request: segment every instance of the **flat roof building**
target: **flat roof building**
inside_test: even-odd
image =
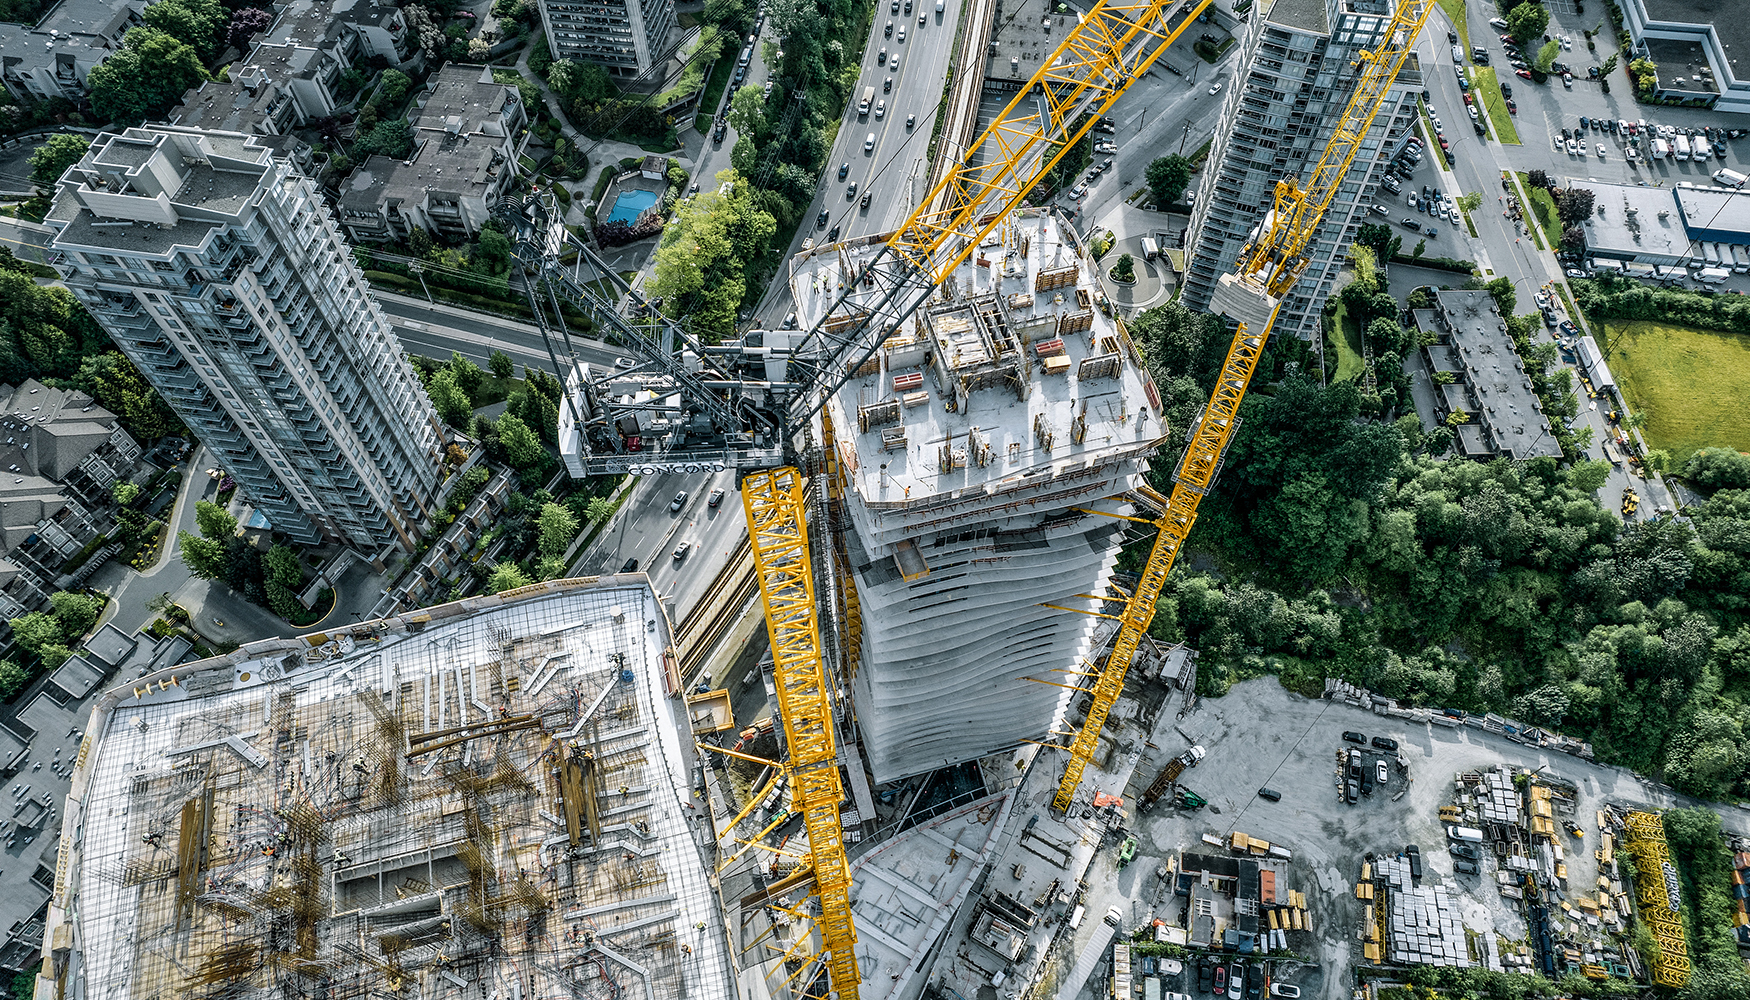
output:
[[[664,654],[668,631],[645,626],[664,617],[646,577],[626,576],[547,583],[319,635],[257,641],[231,654],[132,676],[94,701],[74,768],[59,862],[52,875],[45,936],[49,961],[36,995],[136,1000],[211,993],[295,993],[317,968],[330,996],[572,996],[583,977],[626,997],[731,997],[738,994],[712,869],[703,852],[713,833],[692,801],[693,744]]]
[[[1681,212],[1684,225],[1690,239],[1729,244],[1750,244],[1750,190],[1736,190],[1711,186],[1680,186],[1671,192]]]
[[[7,91],[18,101],[31,101],[58,98],[77,101],[83,97],[89,72],[120,47],[124,35],[133,27],[143,24],[142,13],[151,0],[62,0],[49,9],[34,26],[0,22],[0,77]]]
[[[1493,297],[1485,290],[1437,290],[1437,309],[1415,311],[1418,322],[1431,317],[1434,325],[1421,328],[1436,335],[1436,342],[1425,347],[1430,371],[1454,371],[1458,379],[1440,387],[1439,417],[1444,420],[1461,411],[1465,418],[1457,426],[1459,455],[1477,459],[1504,457],[1516,460],[1544,457],[1559,458],[1562,454],[1522,360],[1518,357]]]
[[[1584,223],[1587,253],[1595,257],[1651,265],[1677,265],[1688,259],[1691,240],[1672,188],[1587,182],[1583,186],[1595,193],[1593,213]]]
[[[1698,100],[1719,111],[1750,113],[1750,63],[1745,63],[1745,53],[1750,50],[1750,21],[1734,3],[1717,0],[1622,0],[1621,9],[1634,46],[1623,61],[1643,54],[1658,64],[1656,97]]]

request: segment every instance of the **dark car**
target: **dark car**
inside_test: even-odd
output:
[[[1474,861],[1481,859],[1481,852],[1477,847],[1471,844],[1462,842],[1455,842],[1449,845],[1449,852],[1456,857],[1462,858]]]
[[[1203,962],[1198,962],[1198,986],[1201,992],[1210,992],[1212,988],[1214,971],[1211,965]]]
[[[845,180],[848,175],[849,169],[849,164],[848,161],[841,164],[838,173],[838,179],[841,181]]]
[[[1274,802],[1280,801],[1282,795],[1279,791],[1266,787],[1259,789],[1258,793],[1259,797]]]
[[[1245,981],[1245,993],[1247,1000],[1258,1000],[1262,996],[1263,982],[1263,974],[1260,967],[1255,966],[1249,969]]]
[[[1398,748],[1398,743],[1394,740],[1390,738],[1381,736],[1375,736],[1370,741],[1372,746],[1378,749],[1390,751],[1396,751]]]
[[[1374,776],[1368,768],[1363,767],[1359,767],[1360,773],[1361,788],[1364,795],[1371,795],[1374,785]]]
[[[1562,320],[1559,324],[1559,328],[1562,334],[1571,337],[1579,336],[1579,331],[1575,324],[1568,320]]]
[[[725,497],[726,493],[722,488],[712,490],[708,498],[708,507],[714,508],[719,506]]]
[[[1342,735],[1343,740],[1348,742],[1365,745],[1367,739],[1364,734],[1352,731],[1345,731]],[[1405,219],[1405,225],[1416,225],[1417,223],[1412,219]]]
[[[835,224],[829,232],[827,237],[829,242],[838,240],[840,232],[840,227]]]
[[[1353,779],[1349,779],[1346,783],[1345,789],[1346,793],[1346,800],[1349,804],[1353,804],[1358,801],[1360,790],[1359,782]]]
[[[620,573],[633,573],[637,571],[639,564],[638,559],[629,559],[624,563],[620,569]]]
[[[1499,85],[1501,91],[1504,97],[1512,98],[1513,94],[1511,85],[1505,82],[1501,82]]]
[[[829,212],[823,209],[817,216],[817,228],[825,227],[829,220]]]
[[[1410,867],[1412,879],[1421,879],[1423,872],[1422,861],[1418,846],[1414,844],[1406,845],[1405,855]]]
[[[1460,860],[1454,863],[1454,868],[1455,872],[1473,875],[1479,874],[1480,870],[1479,866],[1473,862]]]

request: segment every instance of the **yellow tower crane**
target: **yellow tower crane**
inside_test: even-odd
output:
[[[1240,255],[1234,272],[1220,277],[1210,310],[1239,321],[1218,380],[1194,431],[1167,499],[1151,491],[1138,491],[1162,508],[1153,519],[1129,518],[1153,525],[1158,533],[1137,587],[1127,597],[1113,645],[1093,684],[1090,710],[1070,749],[1070,757],[1052,805],[1067,812],[1086,766],[1092,759],[1104,721],[1122,691],[1128,666],[1149,626],[1166,579],[1193,526],[1201,500],[1213,485],[1237,422],[1239,408],[1284,296],[1308,266],[1307,248],[1433,8],[1434,0],[1401,0],[1376,48],[1358,53],[1356,89],[1303,190],[1292,177],[1277,182],[1272,211]]]

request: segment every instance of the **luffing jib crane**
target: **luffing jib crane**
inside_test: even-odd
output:
[[[1356,87],[1304,190],[1290,177],[1275,186],[1273,208],[1240,255],[1234,272],[1220,276],[1210,310],[1239,322],[1216,385],[1195,428],[1175,476],[1170,498],[1143,490],[1141,499],[1158,504],[1158,515],[1148,521],[1158,533],[1138,584],[1127,597],[1113,645],[1093,684],[1090,710],[1071,747],[1070,757],[1053,803],[1060,812],[1069,808],[1086,765],[1091,761],[1106,717],[1122,691],[1127,668],[1149,626],[1166,579],[1194,523],[1201,500],[1212,487],[1238,421],[1238,411],[1284,297],[1308,265],[1308,247],[1430,13],[1434,0],[1402,0],[1383,32],[1378,47],[1358,53]]]

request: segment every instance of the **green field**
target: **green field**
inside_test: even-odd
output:
[[[1483,105],[1498,140],[1507,144],[1521,144],[1513,119],[1508,113],[1500,91],[1498,78],[1493,67],[1479,67],[1471,68],[1472,90]]]
[[[1348,381],[1358,379],[1365,370],[1365,361],[1362,355],[1361,332],[1358,326],[1347,314],[1346,305],[1339,298],[1334,317],[1335,335],[1332,339],[1337,355],[1337,368],[1332,381]]]
[[[1646,321],[1599,323],[1599,342],[1611,345],[1608,363],[1632,410],[1646,414],[1646,423],[1641,430],[1650,447],[1669,450],[1678,468],[1691,452],[1705,446],[1726,446],[1750,451],[1750,408],[1743,403],[1743,386],[1750,382],[1750,336],[1681,327]]]
[[[1465,12],[1465,0],[1438,0],[1440,8],[1445,12],[1459,34],[1466,53],[1470,51],[1471,45],[1468,34]]]
[[[1531,212],[1536,216],[1550,247],[1559,246],[1561,234],[1561,224],[1557,208],[1547,189],[1531,187],[1528,172],[1520,171],[1517,177],[1524,191],[1529,192]]]

